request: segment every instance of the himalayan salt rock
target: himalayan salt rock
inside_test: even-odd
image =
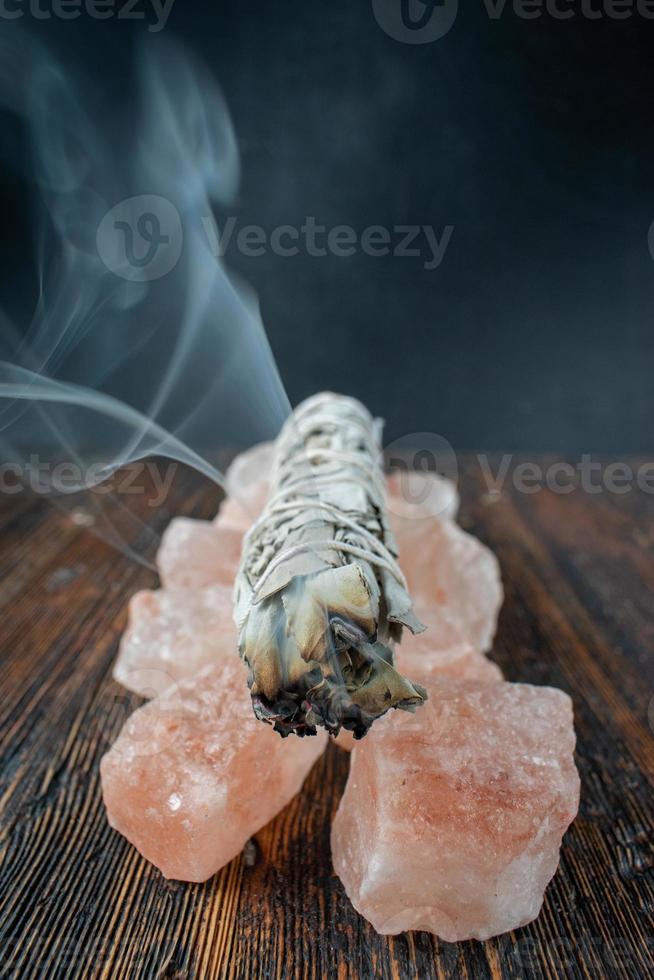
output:
[[[232,586],[214,585],[198,589],[143,591],[134,595],[130,602],[128,626],[122,638],[113,676],[120,684],[144,697],[153,697],[163,692],[174,683],[194,675],[202,668],[226,656],[233,657],[237,650],[237,635],[233,620]]]
[[[273,463],[274,445],[271,441],[256,445],[235,457],[225,474],[225,483],[228,495],[220,508],[216,521],[217,526],[236,529],[245,532],[261,512],[269,494],[269,481]]]
[[[101,762],[102,789],[109,822],[169,879],[203,882],[240,853],[246,841],[276,815],[299,790],[310,768],[325,748],[327,735],[283,740],[271,729],[253,716],[244,666],[235,655],[179,684],[135,712],[126,723],[114,745]]]
[[[261,481],[268,482],[272,471],[274,455],[274,443],[269,441],[258,444],[236,456],[228,468],[225,475],[225,483],[229,493],[236,495],[246,493],[253,484]]]
[[[502,681],[503,676],[499,667],[485,656],[477,652],[471,645],[463,643],[445,650],[414,650],[409,642],[406,649],[397,651],[396,659],[399,671],[421,683],[442,678],[450,678],[454,680],[475,681],[482,683],[496,683]]]
[[[243,492],[236,496],[229,496],[222,502],[217,516],[213,522],[216,527],[234,530],[244,534],[260,514],[266,502],[269,492],[269,484],[265,481],[259,481],[252,484],[247,492]]]
[[[432,519],[415,520],[396,517],[394,523],[400,563],[408,581],[416,612],[429,628],[429,642],[443,649],[467,640],[479,653],[489,650],[495,632],[498,613],[503,596],[498,563],[493,553],[475,538],[451,522]]]
[[[426,631],[415,636],[405,629],[401,643],[396,649],[396,659],[401,672],[421,682],[442,676],[462,680],[475,680],[491,682],[502,680],[502,674],[498,666],[484,656],[466,638],[466,629],[444,616],[440,606],[426,608],[418,602],[416,606],[417,614],[426,627]]]
[[[474,938],[483,940],[526,924],[539,914],[545,888],[556,870],[562,836],[578,810],[579,780],[573,758],[575,740],[570,699],[562,691],[519,684],[477,684],[449,681],[428,683],[429,699],[414,716],[397,711],[382,718],[353,752],[349,778],[332,829],[333,863],[355,908],[382,934],[396,934],[406,930],[427,930],[450,942]]]
[[[232,587],[238,569],[242,542],[242,533],[236,529],[216,527],[212,522],[179,517],[172,520],[163,535],[157,558],[157,566],[163,586],[170,589],[185,589],[200,588],[218,583]]]
[[[429,517],[436,517],[442,520],[455,520],[459,509],[459,496],[454,483],[436,473],[422,471],[409,470],[401,472],[395,472],[387,478],[388,498],[388,509],[392,527],[395,517],[403,519],[419,519]]]
[[[485,656],[479,653],[469,644],[464,642],[446,649],[439,650],[429,645],[428,632],[414,636],[407,632],[400,646],[396,648],[395,655],[397,667],[403,675],[424,685],[440,679],[449,679],[461,681],[475,681],[479,683],[498,683],[504,678],[499,667]],[[352,733],[342,730],[335,740],[339,748],[349,752],[357,744]]]
[[[341,730],[334,740],[337,746],[344,751],[349,752],[355,747],[357,740],[355,740],[354,735],[349,731],[345,729],[341,729]]]

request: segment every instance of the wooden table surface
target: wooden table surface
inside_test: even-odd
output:
[[[351,907],[330,865],[329,825],[347,777],[349,757],[331,745],[297,797],[239,857],[206,884],[168,882],[106,823],[100,794],[99,761],[137,701],[110,679],[129,595],[157,582],[153,572],[118,553],[41,498],[13,494],[0,500],[1,697],[0,702],[1,772],[0,977],[276,977],[428,978],[433,977],[642,977],[653,975],[652,782],[654,707],[654,496],[633,489],[628,493],[518,493],[510,479],[500,495],[490,495],[477,460],[471,455],[461,465],[462,525],[493,547],[501,563],[506,595],[493,655],[510,680],[559,686],[574,698],[582,790],[580,814],[564,840],[560,866],[536,923],[486,943],[443,944],[424,933],[381,938]],[[214,491],[183,472],[162,507],[135,496],[127,501],[158,532],[175,513],[209,518],[217,509]],[[152,549],[146,526],[132,540],[136,550]]]

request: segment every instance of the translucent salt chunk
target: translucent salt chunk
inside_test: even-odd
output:
[[[546,886],[556,871],[562,836],[578,810],[579,780],[573,757],[575,741],[571,701],[562,691],[508,683],[481,684],[451,681],[428,682],[429,701],[414,715],[394,711],[378,721],[353,751],[349,779],[331,830],[334,866],[354,907],[381,933],[394,934],[409,930],[427,930],[450,942],[488,938],[524,925],[538,915]]]
[[[236,456],[226,471],[225,480],[228,493],[236,496],[247,493],[253,485],[262,481],[268,482],[272,471],[275,447],[273,442],[262,442]]]
[[[260,481],[251,485],[247,491],[243,491],[237,496],[229,496],[222,502],[214,523],[216,527],[234,530],[244,534],[260,514],[263,509],[269,494],[269,483]]]
[[[387,483],[388,493],[388,508],[392,526],[395,519],[419,519],[429,517],[434,517],[444,520],[455,520],[459,506],[459,497],[454,483],[436,473],[412,470],[408,470],[401,472],[397,472],[388,477]]]
[[[429,632],[413,636],[407,632],[401,645],[395,652],[396,665],[403,675],[424,685],[433,680],[446,679],[470,681],[481,683],[498,683],[504,678],[499,667],[485,656],[477,652],[470,644],[463,642],[445,649],[435,649],[429,645]],[[335,741],[339,748],[349,752],[357,743],[350,731],[341,730]]]
[[[217,526],[236,529],[245,532],[262,511],[269,492],[269,484],[273,461],[274,449],[273,443],[260,443],[235,458],[226,472],[226,482],[227,496],[221,505],[216,521]]]
[[[163,692],[175,682],[193,676],[201,669],[227,656],[234,657],[237,650],[237,635],[233,620],[232,588],[225,585],[214,585],[203,588],[170,590],[143,591],[134,595],[130,602],[128,626],[121,640],[118,658],[114,667],[114,678],[125,687],[145,697],[152,697]]]
[[[233,585],[239,563],[242,544],[242,532],[234,528],[218,527],[211,522],[186,518],[176,518],[171,521],[163,535],[157,558],[157,566],[163,586],[170,589],[198,588],[214,584]]]
[[[206,880],[240,852],[248,839],[269,821],[295,796],[311,767],[327,745],[325,732],[314,737],[281,739],[271,728],[253,717],[244,664],[234,655],[186,680],[136,711],[126,722],[116,742],[101,762],[102,789],[109,822],[168,878],[199,882]]]
[[[444,648],[465,640],[481,653],[489,649],[496,629],[497,617],[503,596],[498,563],[493,553],[478,540],[451,522],[432,518],[420,520],[395,518],[394,524],[401,566],[407,578],[416,613],[429,618],[428,643]]]

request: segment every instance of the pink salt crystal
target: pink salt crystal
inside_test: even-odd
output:
[[[116,742],[101,762],[102,789],[109,822],[168,878],[197,882],[206,880],[238,854],[248,839],[267,823],[295,796],[314,762],[324,750],[327,736],[281,739],[272,729],[253,717],[244,664],[234,655],[186,680],[135,712],[126,722]]]
[[[503,678],[500,668],[485,656],[479,653],[468,644],[463,643],[445,650],[419,651],[411,649],[411,645],[407,644],[408,648],[397,652],[396,659],[398,669],[407,676],[421,683],[442,678],[450,678],[454,680],[475,681],[482,683],[499,683]]]
[[[356,744],[353,734],[349,731],[342,728],[339,733],[335,738],[335,744],[341,749],[350,753]]]
[[[245,532],[260,514],[267,499],[269,491],[269,481],[273,463],[274,447],[273,442],[264,442],[236,456],[226,472],[225,481],[228,496],[221,505],[216,521],[218,527],[230,527]]]
[[[489,649],[496,629],[497,617],[503,596],[498,563],[493,553],[475,538],[451,522],[433,518],[418,520],[395,517],[394,524],[400,564],[407,578],[417,616],[429,616],[428,642],[441,648],[467,640],[479,653]]]
[[[164,587],[171,589],[199,588],[214,584],[233,585],[240,559],[242,533],[236,529],[217,527],[211,522],[186,518],[176,518],[171,521],[163,535],[157,558],[157,567]]]
[[[546,887],[556,870],[562,836],[578,810],[579,780],[573,757],[575,741],[571,701],[562,691],[510,683],[484,684],[444,681],[427,683],[429,699],[414,716],[395,711],[378,721],[364,740],[356,744],[347,785],[332,827],[332,850],[335,867],[355,908],[382,934],[395,934],[408,930],[427,930],[450,942],[488,938],[524,925],[538,915]]]
[[[396,648],[395,655],[396,665],[403,675],[424,685],[430,681],[445,679],[483,683],[496,683],[502,681],[503,676],[499,667],[485,656],[479,653],[469,644],[464,642],[446,649],[436,649],[430,646],[427,632],[414,636],[406,632],[401,645]],[[342,730],[335,740],[339,748],[350,752],[357,742],[350,732]]]
[[[262,511],[269,494],[269,484],[265,481],[259,481],[250,485],[247,491],[243,491],[237,496],[228,496],[222,503],[214,523],[215,527],[236,530],[242,534],[246,532]]]
[[[275,449],[273,442],[262,442],[235,457],[225,475],[225,485],[227,492],[227,497],[220,506],[216,520],[217,527],[229,527],[245,532],[260,514],[267,499]]]
[[[272,469],[275,449],[273,442],[262,442],[236,456],[228,468],[225,475],[225,482],[229,493],[237,496],[247,492],[252,485],[261,481],[268,482]]]
[[[404,631],[402,641],[395,651],[396,660],[401,673],[420,682],[441,677],[447,677],[460,680],[473,680],[494,682],[502,680],[502,674],[498,666],[480,653],[464,636],[465,628],[443,620],[442,611],[438,608],[427,609],[418,604],[416,611],[418,616],[427,628],[423,633],[412,635],[408,630]]]
[[[113,675],[121,685],[145,697],[152,697],[163,692],[175,682],[192,676],[202,668],[226,656],[234,657],[237,649],[237,637],[233,619],[232,588],[224,585],[214,585],[199,589],[143,591],[135,594],[130,602],[128,627],[123,635]]]
[[[455,520],[459,505],[459,499],[455,483],[432,472],[408,470],[394,473],[387,478],[388,499],[387,503],[392,527],[395,518],[418,519],[429,517],[436,517],[443,520]]]

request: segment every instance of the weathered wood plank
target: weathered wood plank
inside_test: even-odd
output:
[[[38,499],[13,498],[0,502],[0,612],[2,616],[0,727],[2,766],[0,774],[0,975],[4,977],[393,978],[643,977],[652,973],[652,821],[654,578],[654,515],[650,496],[635,491],[628,497],[542,491],[525,497],[510,487],[491,497],[476,460],[462,465],[463,523],[493,547],[500,559],[507,594],[494,654],[509,679],[560,686],[574,697],[582,787],[581,814],[566,837],[559,871],[548,891],[542,914],[530,927],[487,943],[442,944],[424,933],[382,938],[353,910],[331,868],[328,829],[348,772],[348,757],[332,745],[310,774],[302,794],[259,834],[243,855],[202,886],[167,882],[105,823],[97,771],[101,757],[138,701],[112,682],[111,669],[130,594],[155,582],[154,572],[123,557]],[[209,517],[217,502],[210,490],[182,473],[165,505],[154,511],[143,497],[132,502],[143,523],[160,532],[173,512]]]

